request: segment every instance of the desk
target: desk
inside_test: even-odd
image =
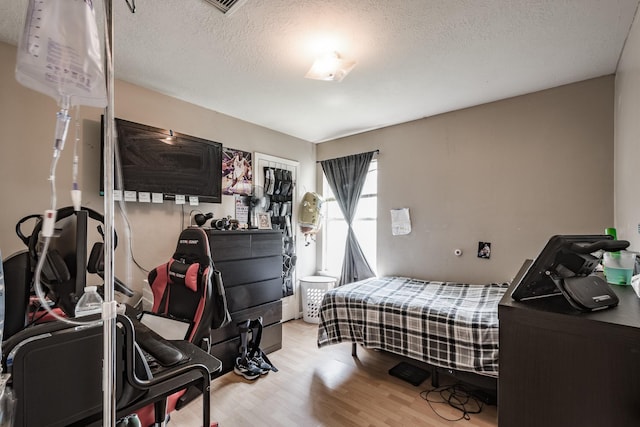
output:
[[[640,300],[630,286],[611,286],[621,301],[617,307],[590,313],[581,313],[572,308],[562,296],[516,303],[511,297],[512,285],[501,301],[498,310],[500,326],[500,362],[498,396],[499,427],[577,426],[584,427],[620,426],[640,426]]]

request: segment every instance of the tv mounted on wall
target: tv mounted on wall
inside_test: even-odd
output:
[[[116,147],[121,166],[122,188],[118,185],[118,171],[116,167],[115,188],[119,190],[154,193],[162,193],[164,199],[173,200],[176,195],[197,196],[199,202],[214,203],[221,203],[221,178],[222,144],[217,142],[116,118],[115,123]],[[101,161],[101,183],[100,194],[104,196],[104,162]],[[103,115],[102,137],[103,147],[105,130]]]

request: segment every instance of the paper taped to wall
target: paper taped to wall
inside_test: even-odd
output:
[[[411,233],[411,223],[410,216],[408,208],[401,208],[399,209],[391,209],[391,217],[392,235],[396,236],[399,235],[405,235]]]

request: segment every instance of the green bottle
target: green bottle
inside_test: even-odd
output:
[[[612,236],[613,240],[617,240],[617,232],[616,228],[611,227],[609,228],[605,228],[605,234],[608,235]],[[619,258],[620,254],[619,252],[611,252],[612,258]],[[603,260],[602,265],[603,269],[603,273],[606,277],[607,276],[605,264]]]
[[[612,228],[605,228],[605,234],[608,235],[612,236],[613,240],[617,240],[617,233],[616,228],[610,227]]]

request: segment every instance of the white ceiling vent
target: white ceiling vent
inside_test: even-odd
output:
[[[246,2],[246,0],[204,0],[215,7],[224,13],[224,14],[229,15],[236,11],[240,6]]]

